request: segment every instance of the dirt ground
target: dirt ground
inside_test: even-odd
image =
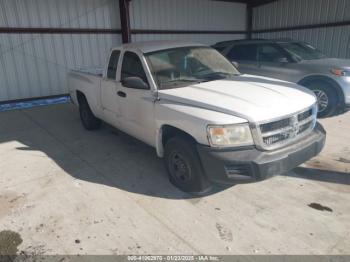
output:
[[[285,175],[277,176],[263,182],[220,188],[208,196],[197,198],[182,193],[170,184],[161,160],[157,158],[154,150],[138,141],[107,126],[95,132],[87,132],[81,126],[77,110],[71,103],[18,111],[0,112],[0,253],[51,254],[224,254],[350,254],[350,113],[321,121],[328,133],[326,147],[320,155]]]

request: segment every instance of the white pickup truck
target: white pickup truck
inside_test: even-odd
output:
[[[81,119],[85,128],[89,130],[98,129],[102,120],[146,143],[154,147],[158,156],[164,158],[170,181],[183,191],[194,193],[208,191],[213,183],[231,184],[261,180],[271,176],[287,172],[318,154],[323,148],[326,136],[323,127],[316,121],[317,109],[315,96],[305,88],[289,82],[273,79],[240,74],[231,63],[214,49],[200,44],[172,41],[162,41],[127,44],[112,50],[104,69],[87,69],[70,72],[68,78],[70,93],[73,103],[79,106]]]

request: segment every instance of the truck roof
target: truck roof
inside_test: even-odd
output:
[[[137,49],[143,53],[148,53],[163,50],[175,48],[185,47],[192,46],[205,46],[205,45],[193,42],[179,41],[146,41],[144,42],[139,42],[124,44],[123,43],[122,48],[129,49]]]

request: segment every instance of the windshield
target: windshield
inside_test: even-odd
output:
[[[197,83],[228,78],[238,75],[240,74],[235,67],[224,57],[217,51],[209,47],[180,47],[182,48],[177,48],[153,52],[145,55],[149,64],[153,76],[157,84],[159,89],[164,89],[182,87],[193,83]]]
[[[280,43],[281,46],[295,59],[299,61],[304,60],[308,60],[321,59],[326,57],[325,55],[314,47],[306,43],[297,42],[295,43]]]

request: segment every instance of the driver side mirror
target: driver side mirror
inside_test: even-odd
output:
[[[140,77],[134,76],[136,77],[128,77],[122,80],[121,82],[123,86],[128,88],[139,89],[146,90],[150,89],[149,85]]]
[[[231,62],[238,70],[239,66],[239,63],[235,61],[231,61]]]

